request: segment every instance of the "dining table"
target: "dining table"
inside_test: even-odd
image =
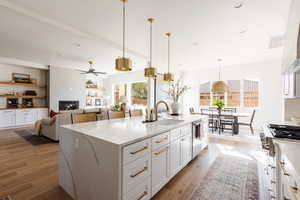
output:
[[[232,130],[233,128],[233,134],[239,134],[239,118],[241,118],[250,117],[251,115],[250,113],[238,112],[223,112],[219,113],[218,111],[203,111],[205,112],[197,113],[197,114],[213,116],[211,117],[219,119],[219,123],[221,119],[221,117],[232,117],[233,119],[233,125]],[[219,126],[219,134],[221,129]]]

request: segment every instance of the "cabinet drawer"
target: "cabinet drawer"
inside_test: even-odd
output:
[[[124,196],[124,200],[149,200],[151,197],[151,181],[149,177],[148,179],[141,183],[136,187],[132,190],[131,190],[125,195]]]
[[[151,154],[149,154],[125,166],[123,166],[123,194],[127,193],[129,190],[133,189],[138,186],[149,177],[150,177],[151,165]]]
[[[152,137],[152,151],[156,149],[169,143],[170,139],[169,136],[169,132],[168,132],[161,134],[154,137]]]
[[[124,147],[123,152],[123,163],[124,165],[129,163],[149,153],[150,153],[151,149],[151,144],[150,139],[147,139],[140,142],[132,144],[128,146]]]
[[[188,135],[192,133],[192,125],[190,124],[185,126],[184,126],[180,128],[181,130],[181,136],[183,136]]]
[[[170,133],[170,141],[173,141],[177,139],[181,136],[181,132],[179,128],[177,129],[171,130]]]

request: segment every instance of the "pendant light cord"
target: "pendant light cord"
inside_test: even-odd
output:
[[[125,26],[126,28],[125,23],[125,10],[126,12],[125,7],[125,1],[123,1],[123,58],[125,58]]]
[[[149,19],[150,23],[150,66],[148,67],[152,67],[152,19]]]
[[[167,34],[168,38],[168,74],[170,70],[169,71],[170,67],[170,34]]]

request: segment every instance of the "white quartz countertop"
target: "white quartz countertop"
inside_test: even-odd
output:
[[[168,116],[167,119],[171,119],[182,120],[181,122],[175,124],[167,125],[163,125],[156,122],[148,123],[142,123],[143,119],[142,117],[124,118],[121,119],[105,120],[95,122],[83,123],[67,125],[61,126],[64,128],[93,137],[109,142],[116,145],[123,146],[134,143],[153,136],[166,132],[171,130],[185,125],[201,119],[206,119],[208,116],[194,115],[183,115],[175,117]]]

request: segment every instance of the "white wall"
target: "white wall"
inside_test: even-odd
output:
[[[271,120],[281,120],[283,115],[282,113],[283,107],[282,87],[281,66],[281,61],[273,61],[275,62],[257,63],[245,65],[222,67],[222,79],[225,80],[256,79],[260,80],[260,107],[257,111],[257,116],[256,114],[254,124],[258,129],[262,124],[263,122]],[[218,80],[218,69],[206,69],[208,70],[190,71],[185,72],[185,83],[191,87],[191,89],[185,96],[183,102],[184,107],[186,112],[189,107],[199,107],[199,95],[200,83],[213,80]],[[238,110],[242,112],[251,112],[251,110],[244,108]]]
[[[85,86],[86,79],[86,75],[83,75],[79,72],[75,70],[68,68],[63,68],[51,66],[50,69],[50,109],[57,111],[59,110],[58,104],[59,100],[78,100],[80,103],[80,108],[83,108],[85,106],[86,96],[86,84]]]
[[[18,73],[29,74],[31,78],[37,79],[37,83],[41,84],[45,84],[46,78],[46,70],[43,70],[35,68],[20,66],[10,64],[6,64],[0,63],[0,81],[11,81],[12,79],[12,73]],[[46,93],[45,89],[43,89],[35,87],[22,86],[4,85],[0,85],[0,94],[5,94],[9,92],[17,92],[22,93],[26,90],[34,90],[38,93],[37,94],[42,96],[46,95]],[[6,106],[6,98],[0,98],[0,108],[5,108]],[[37,99],[33,101],[37,104],[39,104],[36,106],[44,106],[46,101],[42,100],[37,100]]]

